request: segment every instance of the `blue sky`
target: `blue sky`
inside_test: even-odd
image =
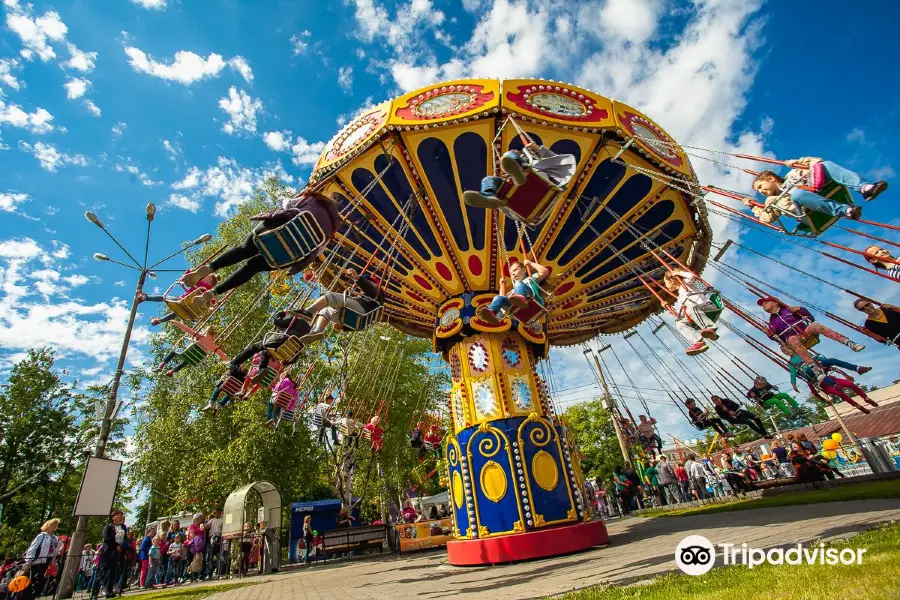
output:
[[[4,370],[29,347],[47,344],[57,347],[64,365],[87,381],[102,381],[111,374],[134,280],[127,270],[90,260],[95,251],[116,255],[110,243],[80,215],[91,208],[132,248],[141,242],[144,204],[153,201],[160,207],[150,255],[158,257],[215,226],[270,172],[301,186],[322,146],[360,107],[439,80],[465,76],[531,76],[570,81],[640,107],[684,144],[727,151],[765,152],[782,158],[821,155],[874,178],[886,178],[895,188],[865,208],[867,219],[898,223],[899,164],[900,80],[891,75],[900,57],[894,40],[900,9],[895,3],[860,3],[851,11],[845,2],[794,3],[745,1],[603,0],[579,3],[544,0],[412,0],[406,3],[365,0],[325,2],[129,0],[3,1],[0,28],[0,366]],[[722,221],[714,221],[718,241],[730,237],[884,300],[900,303],[895,284],[833,263],[817,255]],[[762,259],[734,250],[725,259],[856,321],[847,296]],[[590,383],[579,349],[553,352],[560,388]],[[703,182],[749,191],[749,179],[698,158],[693,162]],[[864,360],[878,367],[867,380],[882,384],[895,380],[896,352],[873,347]],[[665,430],[688,437],[692,434],[673,406],[652,403]],[[659,387],[630,352],[612,338],[638,386]],[[142,361],[149,333],[149,313],[140,319],[131,360]],[[726,293],[749,304],[750,295],[707,271]],[[597,393],[581,387],[561,395],[564,405]],[[853,236],[834,230],[827,239],[860,246]],[[729,345],[747,355],[742,343],[732,338]],[[848,358],[846,349],[828,348],[829,353]],[[894,240],[889,231],[865,229]]]

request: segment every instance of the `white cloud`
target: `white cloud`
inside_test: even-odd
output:
[[[90,99],[86,99],[84,102],[85,106],[88,110],[90,112],[96,117],[100,117],[102,113],[100,108]]]
[[[222,130],[230,135],[244,133],[255,133],[257,126],[257,113],[263,109],[262,101],[252,98],[243,90],[238,91],[233,85],[228,92],[228,96],[220,99],[218,103],[219,107],[229,115],[229,120],[223,124]]]
[[[45,12],[41,17],[33,18],[30,13],[31,5],[26,5],[27,11],[20,9],[16,4],[8,10],[6,22],[8,28],[18,36],[25,47],[19,53],[27,60],[31,60],[35,53],[41,61],[46,62],[56,57],[56,53],[49,42],[60,42],[64,40],[68,30],[57,12],[53,11]]]
[[[284,170],[280,162],[268,167],[257,169],[241,167],[236,160],[223,157],[219,157],[216,165],[203,170],[195,166],[191,167],[184,179],[171,185],[174,190],[192,190],[189,194],[172,194],[168,203],[193,211],[194,207],[193,201],[197,203],[196,209],[199,209],[201,197],[206,196],[219,198],[215,206],[215,215],[226,217],[233,208],[251,198],[258,187],[270,176],[276,176],[287,184],[293,183],[294,178]]]
[[[180,144],[177,140],[174,144],[167,139],[162,140],[162,145],[164,149],[169,156],[172,161],[176,161],[178,157],[182,152]]]
[[[90,80],[72,77],[63,85],[66,90],[68,99],[77,99],[84,95],[91,84]]]
[[[115,137],[121,137],[124,131],[127,127],[127,123],[122,121],[118,121],[111,129],[112,135]]]
[[[876,181],[890,179],[895,177],[896,173],[892,166],[888,164],[873,169],[868,172],[868,175],[871,180]]]
[[[61,166],[68,165],[84,167],[88,165],[88,159],[81,154],[69,155],[58,151],[55,146],[41,142],[37,142],[33,146],[26,142],[20,141],[19,144],[20,149],[34,154],[41,167],[49,171],[54,172]]]
[[[353,67],[348,66],[348,67],[339,67],[338,84],[344,91],[349,93],[351,91],[353,82]]]
[[[19,61],[15,59],[0,59],[0,83],[18,91],[22,85],[17,78],[13,75],[13,71],[20,69]]]
[[[311,143],[299,135],[295,140],[290,131],[278,131],[266,132],[263,136],[263,140],[270,149],[277,152],[289,152],[293,155],[291,160],[294,164],[299,166],[315,164],[318,160],[324,147],[324,142],[317,142]]]
[[[228,62],[230,67],[238,72],[244,79],[248,83],[252,83],[254,78],[252,70],[245,58],[241,56],[236,56]]]
[[[154,59],[138,48],[131,46],[125,46],[124,50],[129,60],[129,64],[136,71],[166,80],[188,85],[205,78],[217,77],[224,68],[226,64],[236,71],[249,83],[253,80],[252,70],[246,60],[242,56],[237,56],[226,62],[220,54],[212,53],[205,58],[193,52],[182,50],[175,53],[174,60],[170,63],[161,62]]]
[[[37,108],[33,113],[28,113],[19,106],[14,104],[7,104],[0,97],[0,126],[7,125],[26,129],[33,133],[40,134],[47,133],[55,129],[51,122],[53,117],[48,111],[43,108]]]
[[[278,152],[282,151],[286,151],[290,149],[291,132],[287,131],[272,131],[270,132],[266,132],[263,136],[263,140],[270,149]]]
[[[61,274],[71,266],[62,258],[56,258],[50,248],[44,248],[31,238],[0,240],[0,310],[0,346],[4,353],[21,352],[35,347],[48,346],[56,349],[59,357],[91,358],[94,363],[104,363],[116,356],[129,315],[129,302],[115,297],[109,302],[90,303],[68,297],[70,290],[88,283],[91,277],[80,273]],[[134,330],[132,351],[129,356],[130,364],[139,363],[146,359],[146,347],[150,332],[139,324]],[[41,327],[35,327],[34,323],[41,323]]]
[[[866,142],[866,136],[865,131],[859,128],[853,128],[846,136],[847,141],[854,142],[864,145]]]
[[[132,3],[142,7],[146,9],[153,10],[164,10],[166,7],[166,0],[131,0]]]
[[[427,49],[428,44],[425,35],[430,31],[439,39],[447,36],[439,27],[445,20],[444,12],[434,8],[432,0],[411,0],[407,3],[398,5],[395,13],[392,17],[386,8],[374,0],[344,0],[349,4],[354,5],[356,21],[358,26],[356,34],[363,41],[369,43],[379,40],[386,42],[393,55],[404,61],[418,55]]]
[[[153,181],[146,173],[141,171],[138,167],[131,162],[131,158],[130,157],[126,159],[126,164],[117,164],[113,166],[113,169],[118,172],[130,174],[134,180],[139,181],[142,185],[149,186],[161,185],[162,181]]]
[[[170,194],[167,204],[193,213],[197,213],[201,207],[201,203],[199,199],[190,197],[180,194]]]
[[[24,193],[10,192],[0,193],[0,211],[12,213],[19,213],[18,206],[31,200],[30,196]]]
[[[306,54],[309,48],[308,40],[311,35],[311,31],[305,30],[298,34],[294,34],[290,39],[292,46],[294,56]]]
[[[80,50],[73,43],[67,43],[67,48],[70,54],[70,59],[62,65],[81,72],[88,73],[92,71],[95,67],[96,59],[99,53],[95,52],[85,52]]]

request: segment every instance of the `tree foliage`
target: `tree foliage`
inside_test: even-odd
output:
[[[264,390],[215,414],[200,413],[217,381],[226,370],[225,365],[208,356],[201,364],[185,369],[173,378],[140,373],[134,384],[140,407],[135,437],[136,455],[129,468],[130,479],[152,493],[152,518],[185,510],[221,507],[230,491],[256,480],[269,480],[278,486],[286,509],[293,502],[333,497],[335,454],[317,443],[318,431],[312,431],[302,413],[295,428],[284,422],[274,431],[264,426],[268,392]],[[292,372],[294,381],[300,384],[300,400],[311,407],[328,391],[349,390],[340,401],[341,412],[353,411],[359,421],[381,412],[385,434],[383,452],[373,457],[367,442],[361,440],[353,494],[366,498],[364,508],[375,515],[383,499],[395,497],[416,481],[417,459],[405,436],[414,413],[434,408],[446,400],[447,376],[430,365],[430,341],[409,337],[384,324],[361,333],[333,333],[304,351]],[[294,281],[292,294],[275,297],[268,288],[270,275],[263,274],[237,289],[213,318],[223,350],[231,357],[270,329],[272,314],[295,298],[309,284]],[[272,179],[219,228],[214,242],[190,258],[196,263],[206,259],[215,248],[240,243],[252,228],[250,217],[279,203],[288,191]],[[158,362],[173,345],[186,343],[177,329],[168,327],[152,340],[152,354]]]
[[[571,406],[565,411],[564,416],[568,423],[579,450],[583,453],[582,468],[586,477],[599,477],[604,480],[610,478],[615,467],[624,462],[609,412],[603,408],[603,402],[599,397],[590,401]]]

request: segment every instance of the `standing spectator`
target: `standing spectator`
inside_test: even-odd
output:
[[[253,539],[251,548],[248,559],[250,567],[256,567],[258,570],[260,566],[261,548],[260,535],[255,535]]]
[[[129,586],[129,580],[132,574],[132,568],[136,561],[137,554],[134,536],[134,529],[127,531],[125,539],[120,548],[119,569],[118,594]]]
[[[25,561],[22,570],[27,571],[32,583],[18,596],[22,600],[29,600],[42,594],[46,585],[46,572],[56,555],[58,540],[54,533],[58,529],[59,519],[52,519],[45,522],[25,553]]]
[[[658,473],[658,477],[660,488],[660,495],[667,505],[675,505],[678,501],[678,480],[676,472],[669,463],[665,456],[661,456],[656,467]]]
[[[311,522],[311,515],[305,515],[303,523],[303,532],[305,548],[304,553],[304,564],[309,564],[311,551],[314,544],[314,534]]]
[[[169,564],[165,580],[166,584],[172,583],[177,584],[182,582],[184,571],[185,552],[184,545],[184,536],[181,532],[175,534],[174,541],[168,546]]]
[[[690,454],[685,464],[685,468],[691,483],[691,489],[696,499],[701,500],[707,498],[705,474],[705,471],[701,463],[698,462],[696,455]]]
[[[623,472],[633,486],[632,488],[635,493],[632,496],[632,503],[633,501],[632,509],[643,508],[641,501],[643,490],[643,485],[638,475],[633,468],[631,462],[626,462]]]
[[[145,587],[147,575],[149,567],[149,552],[153,545],[153,540],[156,535],[156,531],[155,527],[149,527],[146,531],[146,535],[142,540],[139,549],[137,558],[140,562],[140,572],[139,585],[142,589]]]
[[[83,589],[91,589],[94,567],[94,562],[95,554],[92,548],[91,544],[86,544],[83,549],[82,556],[80,561],[78,577],[76,581],[76,586],[75,591],[79,592]]]
[[[152,545],[147,554],[149,564],[144,586],[149,589],[160,584],[160,576],[162,561],[162,555],[161,548],[162,540],[160,536],[155,536],[152,541]]]
[[[405,523],[411,523],[415,521],[417,515],[416,511],[412,506],[411,502],[407,499],[406,504],[401,513],[402,518]]]
[[[793,476],[793,473],[790,467],[790,460],[788,456],[788,452],[781,441],[777,441],[773,444],[772,453],[775,457],[778,463],[779,469],[778,475],[783,476]]]
[[[105,582],[106,586],[105,598],[112,598],[116,597],[114,589],[117,579],[117,570],[121,548],[127,537],[127,528],[124,524],[126,514],[121,510],[113,510],[104,530],[103,548],[99,562],[99,573],[95,573],[94,583],[92,587],[91,598],[94,599],[98,597],[101,585]]]
[[[797,438],[803,448],[809,451],[810,455],[814,454],[818,452],[816,445],[809,440],[806,436],[807,435],[800,433]]]
[[[622,508],[622,513],[626,515],[630,514],[632,509],[632,501],[635,491],[632,483],[625,474],[622,466],[618,465],[614,468],[613,478],[616,489]]]
[[[156,536],[160,538],[160,552],[161,556],[160,571],[160,580],[164,583],[166,572],[167,574],[168,562],[168,547],[170,542],[168,535],[171,528],[171,524],[168,520],[164,520],[160,523],[158,535]]]
[[[687,502],[690,500],[689,485],[689,478],[685,467],[685,463],[682,461],[677,464],[675,469],[679,490],[682,502]]]
[[[662,500],[659,488],[659,474],[655,463],[652,460],[648,462],[648,466],[644,470],[644,478],[647,488],[647,490],[655,500],[655,505],[659,507],[662,503]]]
[[[206,523],[207,544],[206,547],[206,577],[210,579],[214,576],[221,575],[219,563],[219,557],[221,553],[222,536],[223,518],[221,509],[216,508],[212,511],[212,515]]]

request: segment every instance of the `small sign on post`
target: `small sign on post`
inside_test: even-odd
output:
[[[90,457],[87,462],[78,496],[73,511],[73,516],[109,516],[116,492],[122,465],[122,461]]]

